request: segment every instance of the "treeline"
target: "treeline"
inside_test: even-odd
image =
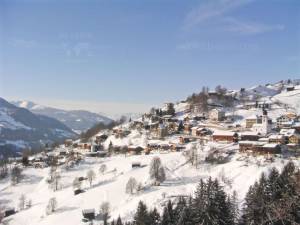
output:
[[[221,104],[226,107],[230,107],[234,106],[235,96],[227,95],[227,88],[223,87],[219,85],[215,87],[214,92],[210,92],[208,87],[202,87],[202,88],[201,92],[197,93],[193,93],[193,94],[187,97],[186,101],[191,104],[192,110],[196,107],[197,109],[195,110],[203,112],[207,112],[209,106],[209,102],[212,102]]]
[[[113,121],[111,122],[106,124],[102,122],[100,122],[92,127],[86,131],[81,133],[80,135],[80,139],[85,142],[86,141],[87,141],[92,137],[98,133],[103,130],[109,130],[116,126],[117,126],[125,122],[126,121],[126,117],[122,116],[119,120]]]
[[[236,194],[229,195],[225,193],[224,189],[217,180],[210,178],[206,181],[200,180],[199,184],[193,197],[181,197],[175,201],[169,201],[163,209],[162,214],[159,214],[156,208],[149,210],[144,202],[139,202],[133,221],[128,221],[123,223],[120,217],[111,223],[113,225],[204,225],[295,225],[300,224],[300,172],[295,167],[294,163],[288,163],[280,174],[277,169],[273,168],[268,176],[262,174],[258,182],[250,187],[241,210],[239,208]]]

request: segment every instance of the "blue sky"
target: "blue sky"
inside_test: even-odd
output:
[[[232,88],[248,87],[257,84],[263,84],[289,78],[300,78],[300,0],[191,0],[187,1],[177,0],[56,0],[1,0],[0,7],[0,95],[8,99],[20,99],[33,100],[42,104],[66,108],[82,108],[94,111],[110,113],[143,111],[152,105],[183,99],[194,91],[199,91],[203,85],[213,88],[219,84]]]

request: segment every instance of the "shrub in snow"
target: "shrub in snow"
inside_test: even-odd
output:
[[[109,219],[110,215],[110,206],[109,202],[102,202],[100,206],[99,212],[102,217],[102,218],[104,222],[104,224],[107,224],[107,220]]]
[[[8,169],[6,165],[4,165],[0,167],[0,180],[6,178],[8,175]]]
[[[160,159],[159,157],[154,157],[151,162],[150,164],[150,168],[149,172],[150,174],[150,178],[155,180],[155,182],[161,182],[165,181],[166,177],[165,172]]]
[[[102,164],[99,169],[99,172],[103,175],[107,169],[107,168],[106,164]]]
[[[144,190],[144,185],[143,187],[142,183],[138,183],[136,188],[137,192],[140,192]]]
[[[135,178],[131,177],[131,179],[130,177],[126,185],[126,193],[131,194],[131,195],[134,194],[134,193],[137,188],[137,182]]]
[[[27,208],[31,208],[32,206],[32,200],[30,198],[27,202],[26,206]]]
[[[50,199],[46,208],[46,214],[49,215],[53,213],[57,208],[57,201],[55,197],[54,197]]]
[[[14,166],[11,170],[11,181],[12,185],[14,185],[20,182],[20,181],[22,177],[22,169],[20,167],[16,166]]]
[[[24,194],[22,194],[19,199],[19,208],[20,210],[24,210],[25,208],[25,204],[26,198]]]
[[[89,170],[87,173],[87,179],[89,182],[91,188],[92,184],[93,181],[96,177],[96,175],[94,171],[93,170]]]

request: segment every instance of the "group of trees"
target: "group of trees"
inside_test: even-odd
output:
[[[58,191],[61,186],[61,175],[59,171],[58,171],[56,166],[51,166],[50,168],[48,181],[49,185],[49,187],[54,191]]]
[[[110,224],[117,225],[215,225],[295,225],[300,224],[300,171],[296,169],[293,163],[288,163],[284,168],[280,174],[277,169],[273,168],[268,176],[262,174],[258,182],[249,188],[242,210],[239,210],[236,192],[231,195],[227,194],[217,180],[210,178],[206,181],[201,179],[193,197],[180,197],[175,201],[168,201],[161,214],[157,212],[156,208],[149,210],[143,201],[139,203],[132,222],[122,222],[120,217],[115,221]]]
[[[117,126],[124,123],[126,121],[126,117],[122,116],[119,120],[113,121],[107,124],[102,122],[99,123],[95,125],[86,131],[81,133],[80,136],[80,137],[82,141],[86,141],[90,139],[90,138],[94,136],[98,133],[103,130],[109,130],[116,126]]]
[[[203,87],[200,93],[194,93],[185,100],[189,103],[190,103],[190,107],[192,112],[197,113],[204,113],[208,111],[209,109],[209,104],[211,100],[215,103],[221,104],[226,107],[232,107],[234,104],[235,97],[234,96],[226,95],[227,91],[227,89],[226,88],[221,86],[222,85],[217,85],[215,88],[215,94],[212,96],[209,92],[209,88],[207,87]]]
[[[167,107],[164,110],[160,108],[154,108],[154,107],[150,109],[150,113],[151,115],[160,116],[160,117],[166,115],[170,115],[174,116],[175,115],[175,111],[174,104],[172,103],[168,103]]]
[[[190,96],[187,98],[187,102],[190,103],[192,113],[193,112],[198,113],[203,112],[207,112],[208,110],[208,100],[209,98],[208,93],[208,89],[207,87],[203,87],[201,92],[197,94],[195,93],[194,93]]]
[[[165,171],[163,166],[159,157],[154,157],[151,162],[150,164],[150,168],[149,172],[150,174],[150,178],[154,180],[155,184],[159,184],[165,181],[166,177]]]
[[[194,225],[198,224],[205,225],[211,225],[216,224],[220,225],[235,224],[234,220],[237,216],[236,213],[237,203],[234,201],[232,196],[227,195],[219,184],[217,180],[212,180],[211,178],[206,182],[201,179],[194,197],[184,198],[186,197],[180,197],[176,202],[169,200],[164,208],[161,216],[158,212],[156,208],[149,210],[143,202],[139,202],[137,209],[132,222],[121,223],[119,218],[119,225],[123,224],[138,225]]]
[[[151,161],[150,165],[149,174],[153,182],[153,185],[160,185],[160,183],[164,182],[166,178],[165,170],[161,162],[161,159],[158,157],[154,157]],[[138,183],[136,179],[134,177],[130,177],[126,185],[126,193],[133,195],[134,193],[142,191],[144,188],[142,184],[143,183]]]
[[[251,186],[245,198],[245,205],[241,220],[241,225],[260,224],[274,224],[278,225],[291,224],[300,224],[300,171],[296,169],[294,163],[288,163],[284,168],[280,174],[277,169],[273,168],[268,176],[262,174],[258,182]]]

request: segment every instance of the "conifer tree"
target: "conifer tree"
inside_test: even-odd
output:
[[[134,224],[137,225],[151,225],[150,220],[149,214],[148,213],[147,206],[141,201],[140,201],[137,208],[137,211],[134,217]]]
[[[155,207],[154,209],[150,211],[149,215],[150,219],[150,224],[153,225],[159,225],[160,223],[160,215]]]

